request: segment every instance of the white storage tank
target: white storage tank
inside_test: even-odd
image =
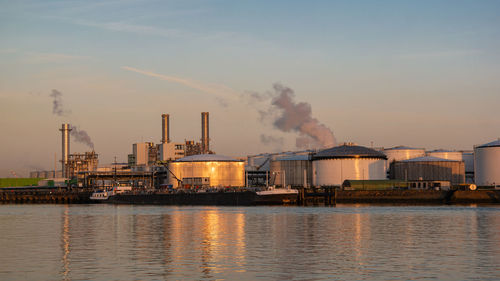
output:
[[[474,147],[474,158],[475,180],[475,184],[478,186],[500,186],[500,138],[498,140],[485,144]]]
[[[180,187],[178,179],[186,183],[190,183],[203,182],[203,185],[213,187],[241,187],[245,185],[244,161],[234,159],[226,156],[211,154],[199,154],[185,157],[169,163],[168,167],[175,176],[169,175],[169,183],[174,187]],[[190,185],[185,187],[194,187]]]
[[[386,168],[388,171],[390,167],[390,163],[397,161],[407,160],[410,159],[425,156],[426,152],[425,149],[421,148],[415,148],[404,146],[396,146],[396,147],[385,149],[382,151],[387,157],[387,163]]]
[[[427,156],[429,156],[444,159],[458,161],[463,161],[462,154],[462,152],[460,151],[447,150],[441,149],[437,149],[439,150],[434,150],[427,153]]]
[[[313,175],[313,185],[318,186],[341,186],[344,180],[379,180],[386,179],[386,163],[387,159],[386,155],[381,152],[368,148],[349,143],[321,151],[313,155],[312,159]]]

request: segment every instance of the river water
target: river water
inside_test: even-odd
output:
[[[398,279],[477,280],[500,280],[500,206],[393,206],[339,205],[335,207],[195,207],[104,205],[0,205],[0,280],[257,280],[383,280]]]

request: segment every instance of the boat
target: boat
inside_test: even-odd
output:
[[[92,193],[90,197],[90,200],[94,202],[109,202],[112,197],[116,195],[131,191],[133,187],[129,186],[116,186],[109,190],[98,190]]]
[[[113,190],[97,190],[91,194],[90,199],[93,202],[105,202],[109,200],[110,196],[114,195],[113,194]]]
[[[255,192],[257,196],[255,203],[260,205],[291,204],[296,203],[298,196],[298,190],[294,189],[286,188],[275,188],[274,186],[264,190]]]

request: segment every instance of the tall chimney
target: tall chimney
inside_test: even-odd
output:
[[[161,142],[164,143],[168,143],[170,142],[169,121],[169,114],[162,114],[162,138]]]
[[[60,130],[62,133],[62,161],[61,159],[62,167],[62,177],[66,177],[67,176],[66,171],[66,167],[68,160],[68,156],[70,152],[70,132],[71,130],[70,125],[65,123],[66,124],[62,124],[62,128]]]
[[[209,113],[207,112],[202,112],[201,115],[201,120],[202,136],[202,140],[201,138],[202,144],[202,152],[203,154],[207,154],[209,151]]]

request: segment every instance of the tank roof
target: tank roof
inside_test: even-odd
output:
[[[178,159],[173,162],[243,162],[242,160],[238,160],[227,156],[212,154],[199,154],[197,155],[193,155]]]
[[[399,161],[402,162],[459,162],[461,161],[455,160],[447,159],[430,156],[423,156],[425,157],[420,157]]]
[[[370,158],[387,159],[386,155],[381,152],[366,147],[350,144],[342,145],[323,150],[313,155],[312,160],[325,159],[348,158]]]
[[[477,148],[490,147],[500,147],[500,137],[499,139],[482,145],[477,146]]]
[[[405,146],[398,146],[394,147],[385,149],[383,150],[425,150],[422,148],[416,148]]]
[[[434,150],[428,152],[430,153],[451,153],[449,152],[453,153],[457,153],[456,152],[460,153],[460,151],[451,150],[443,149],[438,149]]]
[[[311,155],[292,155],[294,156],[289,156],[277,158],[276,161],[306,161],[311,159],[310,156]]]

